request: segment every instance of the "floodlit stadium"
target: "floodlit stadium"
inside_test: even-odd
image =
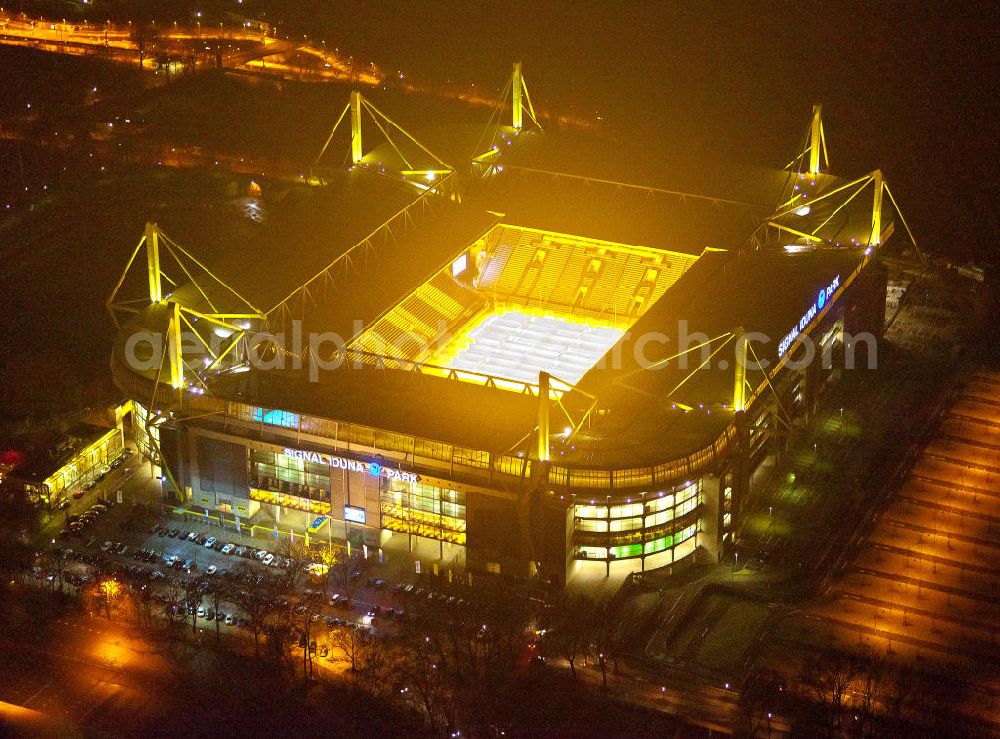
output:
[[[691,255],[570,237],[503,225],[494,228],[470,249],[463,249],[451,263],[411,293],[351,342],[350,347],[371,355],[369,361],[383,362],[385,357],[402,358],[470,382],[486,383],[492,379],[501,387],[516,389],[537,381],[541,370],[572,384],[577,382],[622,336],[647,307],[658,299],[697,258]]]
[[[161,469],[172,505],[256,536],[324,547],[342,542],[430,566],[566,582],[567,578],[610,577],[657,569],[697,556],[713,561],[731,546],[743,499],[766,478],[794,432],[814,413],[822,392],[871,347],[852,341],[861,331],[879,337],[885,318],[885,271],[878,260],[886,242],[906,225],[879,170],[850,180],[826,172],[826,140],[818,105],[796,156],[785,169],[698,168],[698,180],[637,183],[631,171],[613,173],[601,137],[542,131],[517,64],[503,100],[471,155],[459,144],[470,127],[439,121],[442,157],[359,94],[353,92],[306,179],[251,198],[267,225],[227,232],[214,222],[149,223],[107,304],[119,328],[112,360],[113,379],[130,400],[141,448]],[[328,166],[329,152],[342,146],[349,162],[344,167]]]

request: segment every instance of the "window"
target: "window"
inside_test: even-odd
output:
[[[647,542],[644,546],[644,554],[651,554],[662,551],[668,548],[672,545],[673,539],[672,535]]]
[[[616,505],[611,507],[610,514],[611,518],[618,518],[640,516],[643,514],[643,503],[633,503],[635,504]]]
[[[674,503],[674,495],[670,494],[665,494],[661,492],[657,497],[647,502],[646,505],[648,513],[658,512],[673,507]]]
[[[607,518],[607,507],[603,506],[585,505],[575,507],[575,515],[580,518]]]
[[[645,524],[647,528],[661,525],[670,521],[673,519],[673,510],[667,510],[665,511],[661,511],[646,517]]]
[[[456,277],[466,271],[468,264],[468,255],[463,252],[452,264],[452,276]]]
[[[643,528],[643,521],[642,517],[633,517],[635,518],[617,519],[612,519],[610,522],[610,531],[630,531]]]
[[[286,411],[278,410],[271,410],[255,407],[252,413],[252,420],[270,425],[280,426],[287,428],[298,428],[299,424],[299,418],[298,414]]]
[[[618,546],[610,548],[611,557],[617,559],[627,558],[639,556],[642,554],[643,548],[643,544],[630,544],[632,545]]]

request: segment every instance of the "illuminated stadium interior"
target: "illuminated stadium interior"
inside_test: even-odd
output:
[[[351,342],[351,348],[378,356],[368,358],[390,367],[403,365],[386,357],[422,363],[430,373],[450,374],[458,379],[517,390],[537,381],[539,370],[547,372],[568,383],[576,383],[623,335],[628,329],[699,257],[695,255],[570,236],[503,224],[496,227],[401,300]]]
[[[569,383],[575,383],[625,334],[623,329],[610,326],[600,326],[552,315],[532,315],[516,310],[488,313],[431,358],[429,364],[532,383],[537,381],[539,372],[544,370]]]

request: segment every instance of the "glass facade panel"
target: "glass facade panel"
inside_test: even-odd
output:
[[[306,461],[274,452],[257,450],[252,453],[250,474],[251,486],[259,490],[276,492],[313,500],[329,500],[331,485],[329,466]]]
[[[700,479],[670,493],[665,491],[649,494],[649,499],[636,502],[628,501],[605,506],[589,505],[574,506],[574,556],[581,559],[598,559],[597,551],[606,549],[592,544],[606,542],[607,557],[611,559],[625,559],[664,552],[691,539],[697,533],[697,522],[692,522],[701,501],[701,483]],[[685,528],[676,530],[679,525]]]
[[[381,527],[390,530],[464,545],[466,534],[466,498],[464,493],[420,483],[410,483],[392,479],[382,483],[380,494]]]

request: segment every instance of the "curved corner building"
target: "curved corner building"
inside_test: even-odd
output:
[[[112,363],[116,384],[133,399],[142,448],[162,467],[173,506],[271,542],[288,537],[314,547],[349,542],[430,567],[543,577],[558,583],[577,575],[605,577],[661,568],[695,555],[716,558],[730,542],[746,496],[814,411],[825,386],[872,348],[871,341],[849,340],[865,332],[879,338],[884,319],[885,279],[877,253],[894,228],[878,171],[850,182],[806,166],[780,171],[724,174],[729,188],[710,192],[704,172],[697,185],[643,186],[553,169],[564,143],[558,136],[509,127],[469,172],[386,173],[361,151],[350,170],[331,173],[321,188],[295,184],[273,208],[270,228],[209,244],[173,225],[149,226],[110,306],[121,321]],[[139,302],[121,300],[130,273],[141,282]],[[573,140],[573,162],[586,158]]]

